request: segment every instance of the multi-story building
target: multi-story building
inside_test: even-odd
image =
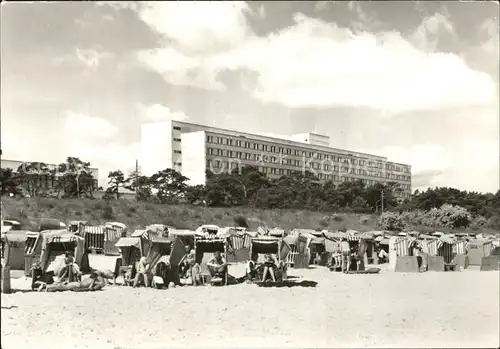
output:
[[[150,175],[162,169],[173,168],[189,178],[191,185],[205,184],[206,178],[205,174],[207,169],[216,174],[230,171],[246,166],[254,166],[271,178],[276,178],[294,173],[312,172],[321,181],[331,180],[336,183],[362,179],[367,184],[396,182],[401,190],[397,195],[401,198],[408,197],[411,192],[411,166],[388,161],[385,157],[329,147],[330,140],[328,136],[312,133],[307,133],[290,136],[290,139],[283,139],[178,121],[163,121],[143,124],[141,131],[141,167],[145,175]]]
[[[55,188],[57,178],[63,174],[57,172],[58,165],[53,164],[49,164],[43,163],[47,166],[46,168],[52,173],[40,175],[41,188],[48,190]],[[11,160],[1,159],[1,169],[12,169],[13,173],[17,173],[19,169],[24,165],[31,163],[29,162],[15,160]],[[94,185],[94,189],[98,188],[98,168],[89,168],[91,174],[93,178]]]

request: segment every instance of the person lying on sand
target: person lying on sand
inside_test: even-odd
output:
[[[275,271],[277,263],[273,256],[270,254],[266,254],[265,256],[263,273],[262,282],[265,282],[267,278],[267,274],[270,274],[270,276],[273,282],[276,282]]]
[[[215,252],[213,257],[207,264],[208,269],[212,278],[223,278],[225,275],[227,268],[227,264],[225,260],[222,256],[220,252]]]
[[[95,274],[103,279],[106,285],[110,284],[112,283],[108,280],[112,280],[113,281],[113,285],[116,285],[116,281],[117,275],[109,269],[100,270],[91,268],[91,272],[94,272]]]
[[[101,290],[105,286],[105,282],[103,278],[98,276],[94,271],[88,278],[86,278],[79,282],[65,282],[57,283],[50,285],[45,285],[45,287],[37,289],[39,291],[53,292],[62,291],[94,291]]]

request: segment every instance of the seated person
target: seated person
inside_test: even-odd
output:
[[[251,259],[247,264],[246,267],[246,271],[245,275],[247,280],[250,281],[258,277],[259,267],[258,263],[257,265],[258,254],[254,253],[253,252]]]
[[[66,251],[64,261],[64,265],[59,272],[58,277],[60,281],[62,281],[66,279],[66,278],[71,282],[73,278],[73,269],[74,257],[73,257],[71,252],[70,251]]]
[[[200,285],[202,284],[201,277],[201,269],[199,264],[197,263],[195,263],[195,264],[191,266],[191,273],[192,285],[195,286]]]
[[[264,264],[263,262],[264,268],[263,273],[262,282],[266,281],[267,277],[268,272],[269,273],[273,282],[276,282],[275,271],[276,267],[277,269],[277,264],[275,258],[270,254],[266,254],[265,257]]]
[[[193,248],[192,250],[188,244],[185,248],[185,254],[182,258],[179,264],[180,266],[180,274],[181,278],[191,277],[190,276],[191,272],[190,271],[192,267],[196,263],[195,252]]]
[[[388,254],[384,249],[380,248],[379,247],[378,254],[378,262],[381,263],[386,263],[388,260]]]
[[[32,273],[32,290],[40,290],[49,285],[54,283],[53,274],[54,273],[44,273],[40,264],[41,263],[35,262],[37,263],[34,263],[31,269]]]
[[[133,284],[134,289],[138,284],[141,278],[142,278],[145,287],[149,286],[147,270],[148,268],[148,264],[146,258],[147,257],[141,257],[138,263],[137,264],[137,268],[136,273]]]
[[[207,265],[211,278],[215,278],[218,277],[223,278],[225,275],[227,268],[227,264],[225,260],[222,256],[220,252],[215,252],[213,257],[207,264]]]

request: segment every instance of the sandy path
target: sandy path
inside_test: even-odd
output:
[[[117,286],[96,293],[19,293],[2,296],[2,307],[16,305],[14,309],[2,309],[2,348],[112,348],[221,347],[473,347],[498,347],[499,309],[499,281],[497,272],[467,271],[463,272],[411,274],[383,273],[376,275],[346,275],[330,272],[325,269],[292,270],[291,275],[318,282],[317,288],[263,288],[247,284],[225,287],[178,288],[169,290],[135,289]],[[242,269],[231,271],[238,276]]]

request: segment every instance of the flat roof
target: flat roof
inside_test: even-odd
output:
[[[143,124],[166,123],[171,122],[176,124],[196,127],[201,128],[205,131],[209,132],[232,135],[235,136],[252,137],[259,140],[291,145],[305,148],[318,150],[328,152],[335,152],[348,155],[352,155],[363,156],[373,158],[377,158],[375,159],[393,163],[391,161],[387,161],[387,157],[373,154],[359,152],[350,150],[306,143],[280,138],[272,137],[256,134],[248,133],[236,130],[227,129],[182,121],[172,120],[167,120],[165,121],[152,121],[143,123]],[[406,164],[399,164],[405,166],[409,166]],[[307,134],[312,132],[303,132]]]

